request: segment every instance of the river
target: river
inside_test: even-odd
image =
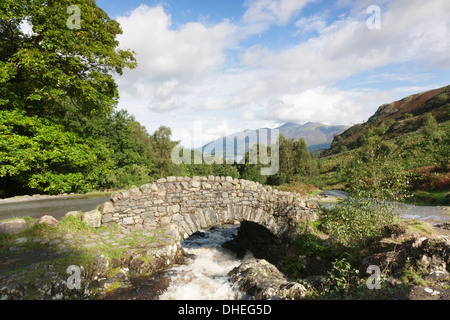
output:
[[[183,249],[188,257],[185,265],[176,266],[166,271],[166,276],[170,278],[170,284],[166,290],[159,296],[159,300],[241,300],[247,298],[245,294],[234,287],[229,281],[228,273],[243,262],[251,261],[254,257],[248,252],[242,260],[236,258],[233,253],[221,247],[224,242],[232,239],[233,235],[237,233],[238,227],[231,227],[227,228],[216,228],[195,234],[183,242]]]
[[[431,225],[441,223],[450,223],[449,206],[420,206],[409,204],[398,204],[397,211],[401,218],[406,219],[412,219],[421,220],[430,223]],[[320,195],[329,196],[336,198],[344,198],[348,197],[348,193],[338,190],[328,190],[320,193]],[[322,202],[321,206],[325,208],[329,208],[333,206],[336,202]]]
[[[228,273],[234,268],[245,262],[251,261],[255,259],[251,253],[247,252],[243,259],[239,259],[230,251],[222,247],[222,243],[233,239],[233,235],[237,234],[239,227],[233,225],[218,227],[205,231],[200,231],[192,235],[182,243],[185,256],[185,264],[175,266],[144,279],[133,282],[131,288],[118,290],[109,294],[105,299],[112,300],[246,300],[250,298],[246,293],[242,292],[229,281]]]

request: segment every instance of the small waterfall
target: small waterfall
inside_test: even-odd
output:
[[[170,269],[165,272],[170,280],[170,284],[166,290],[159,297],[160,300],[239,300],[246,299],[246,294],[241,292],[230,283],[227,274],[234,268],[238,266],[242,263],[255,259],[249,251],[243,259],[237,259],[233,253],[221,247],[222,243],[233,239],[233,235],[237,233],[238,227],[231,227],[222,229],[216,228],[202,232],[198,232],[187,239],[183,243],[183,249],[187,256],[185,265],[176,266]]]

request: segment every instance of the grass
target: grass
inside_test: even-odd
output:
[[[408,229],[419,234],[420,236],[424,236],[428,237],[433,235],[433,231],[431,226],[427,223],[423,221],[415,220],[406,220],[402,222],[405,226],[407,230]]]
[[[408,267],[405,267],[403,271],[402,277],[402,281],[407,285],[413,285],[428,286],[433,284],[432,282],[424,280],[421,272]]]
[[[412,199],[406,201],[407,203],[416,205],[421,206],[429,206],[446,205],[450,205],[446,202],[450,194],[450,192],[446,190],[420,190],[413,193]]]
[[[294,193],[298,193],[302,195],[313,195],[321,192],[321,190],[314,186],[315,185],[299,182],[295,182],[295,181],[288,184],[285,184],[280,186],[276,186],[275,188],[281,191],[286,191]]]

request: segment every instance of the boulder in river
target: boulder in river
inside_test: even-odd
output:
[[[228,275],[231,276],[231,281],[237,284],[240,290],[245,292],[256,300],[267,300],[290,299],[300,300],[305,298],[307,290],[304,286],[298,283],[288,281],[282,273],[273,265],[263,259],[257,260],[242,264],[232,270]]]

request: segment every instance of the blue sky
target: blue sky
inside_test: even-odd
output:
[[[120,23],[124,32],[119,38],[121,47],[135,50],[139,68],[125,72],[117,81],[121,98],[118,108],[127,109],[152,133],[161,125],[171,127],[174,138],[186,146],[198,146],[220,136],[242,130],[278,126],[286,122],[306,123],[315,122],[350,125],[367,120],[379,106],[413,94],[450,84],[450,1],[446,0],[335,0],[167,0],[163,1],[115,0],[99,0],[96,4]],[[380,15],[375,17],[373,11],[367,11],[370,6],[379,8]],[[372,28],[374,18],[380,18],[380,28]],[[192,136],[200,126],[203,137]]]

